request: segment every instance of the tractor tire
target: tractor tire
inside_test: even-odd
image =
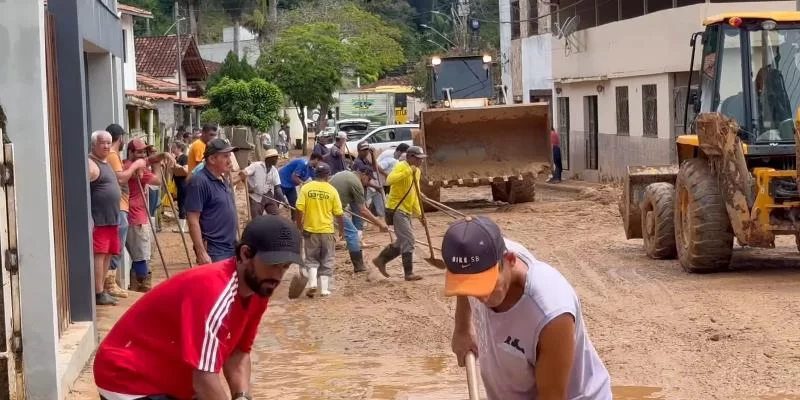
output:
[[[430,199],[435,201],[440,202],[441,190],[441,186],[433,186],[426,183],[420,182],[420,186],[422,194],[426,197]],[[435,212],[439,210],[425,202],[420,199],[423,209],[426,213]]]
[[[674,222],[677,253],[681,266],[685,271],[695,273],[720,271],[728,267],[732,256],[734,235],[717,178],[705,159],[688,159],[682,163],[676,180]]]
[[[641,205],[642,234],[645,251],[648,257],[654,259],[674,259],[677,253],[675,238],[674,219],[674,186],[669,183],[660,182],[651,184],[646,187]]]
[[[501,182],[491,183],[493,201],[505,202],[509,204],[516,204],[528,202],[533,202],[535,199],[535,178],[531,176],[527,176],[521,180],[510,180],[506,182]]]

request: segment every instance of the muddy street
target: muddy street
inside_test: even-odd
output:
[[[625,241],[617,205],[618,192],[615,188],[589,186],[580,193],[538,187],[536,203],[498,207],[490,202],[489,188],[443,189],[442,200],[466,213],[487,215],[496,220],[507,236],[528,246],[536,257],[553,265],[567,277],[579,293],[591,339],[609,370],[616,399],[800,399],[800,320],[800,259],[793,239],[782,238],[776,250],[736,250],[733,272],[703,275],[683,273],[676,261],[653,261],[644,257],[640,240]],[[454,302],[442,296],[444,273],[424,263],[428,247],[417,245],[414,266],[425,279],[418,282],[403,282],[399,260],[390,264],[391,279],[384,279],[375,272],[354,276],[345,249],[338,252],[332,296],[322,299],[287,300],[288,277],[271,303],[254,350],[253,394],[256,399],[467,399],[466,371],[458,368],[450,349]],[[160,236],[172,272],[185,268],[185,256],[178,236],[167,225]],[[372,259],[388,241],[388,236],[370,228],[365,233],[365,259]],[[96,398],[89,366],[83,374],[69,399]],[[444,213],[429,213],[434,245],[439,246],[449,219]],[[123,310],[104,311],[106,326]],[[418,239],[425,240],[423,228],[417,223]],[[158,261],[153,272],[161,274]]]

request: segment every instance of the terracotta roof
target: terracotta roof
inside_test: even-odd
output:
[[[150,11],[132,6],[124,4],[119,3],[117,7],[120,12],[124,14],[128,14],[141,17],[149,18],[153,18],[153,14]]]
[[[207,105],[209,102],[209,100],[201,98],[194,98],[184,97],[183,99],[179,99],[178,96],[174,95],[144,91],[134,90],[129,90],[125,91],[126,95],[138,97],[146,99],[163,100],[168,100],[183,104],[197,106]]]
[[[219,70],[222,64],[220,63],[204,59],[203,59],[206,69],[207,70],[209,74],[213,74]]]
[[[177,40],[176,35],[163,36],[135,37],[136,64],[137,72],[158,78],[175,76],[177,65]],[[202,81],[208,79],[208,73],[194,38],[190,35],[181,35],[180,39],[182,58],[182,64],[187,80]]]
[[[137,74],[137,88],[141,90],[161,92],[170,92],[175,93],[179,91],[179,85],[174,83],[159,79],[148,76],[144,74]]]

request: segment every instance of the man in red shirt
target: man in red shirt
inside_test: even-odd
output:
[[[151,255],[151,229],[148,225],[150,221],[148,207],[142,194],[142,188],[146,189],[150,185],[160,185],[161,179],[158,174],[152,173],[150,169],[145,167],[139,169],[133,173],[128,181],[129,202],[128,219],[128,231],[125,244],[131,258],[130,290],[141,292],[146,292],[151,289],[151,276],[148,265]],[[128,155],[123,165],[123,169],[128,169],[130,165],[141,159],[147,160],[150,147],[140,138],[130,140],[127,146]],[[167,155],[168,163],[174,160],[171,155]]]
[[[193,396],[205,400],[229,399],[218,374],[223,371],[234,400],[249,400],[251,362],[249,354],[270,297],[281,281],[286,270],[293,264],[301,264],[301,234],[292,222],[279,216],[265,215],[252,220],[245,228],[236,249],[236,257],[187,270],[158,285],[140,299],[122,316],[99,346],[94,361],[94,379],[103,400],[162,399],[190,400]]]

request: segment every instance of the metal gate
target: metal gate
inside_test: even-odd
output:
[[[54,244],[56,281],[56,291],[58,326],[59,337],[65,331],[71,322],[70,313],[69,277],[66,247],[66,222],[64,204],[64,192],[62,163],[62,138],[58,84],[56,52],[56,39],[54,21],[54,17],[49,11],[46,15],[46,33],[45,40],[46,52],[47,94],[49,118],[49,141],[52,203]]]
[[[17,232],[15,196],[13,182],[13,145],[5,143],[0,154],[0,256],[2,260],[1,276],[2,294],[0,298],[0,308],[3,316],[0,331],[2,338],[0,345],[0,396],[14,400],[20,400],[25,399],[22,359],[22,344],[20,302],[19,267],[17,253]]]

